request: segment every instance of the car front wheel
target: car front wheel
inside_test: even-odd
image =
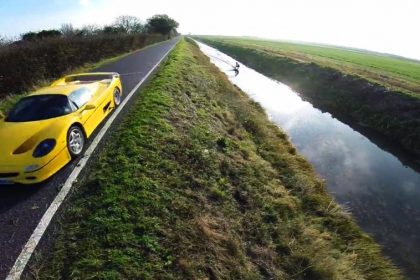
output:
[[[115,88],[113,94],[114,101],[115,107],[118,107],[120,105],[121,101],[122,98],[120,89],[119,88]]]
[[[80,156],[82,153],[84,149],[86,140],[84,134],[82,130],[79,126],[73,125],[69,130],[67,136],[67,145],[70,155],[71,153],[72,158],[76,158]]]

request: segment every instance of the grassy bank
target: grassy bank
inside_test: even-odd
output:
[[[238,38],[202,37],[204,41],[221,50],[260,72],[287,84],[307,98],[319,108],[329,112],[338,117],[371,129],[385,136],[394,142],[398,143],[410,153],[420,155],[420,83],[417,75],[420,75],[420,63],[397,58],[347,50],[343,49],[311,46],[253,40],[246,40]],[[400,87],[395,84],[392,78],[399,79]],[[376,80],[375,75],[384,78]]]
[[[64,214],[51,251],[40,253],[30,266],[32,275],[44,279],[70,278],[75,279],[103,278],[116,279],[400,279],[400,273],[381,256],[380,249],[331,198],[309,164],[296,151],[282,131],[269,122],[262,108],[231,84],[193,44],[181,41],[157,76],[142,93],[99,157],[99,161],[87,178],[79,182]]]

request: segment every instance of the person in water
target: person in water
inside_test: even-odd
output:
[[[237,61],[233,69],[234,73],[235,71],[235,75],[236,77],[239,73],[239,70],[240,66],[238,62]]]

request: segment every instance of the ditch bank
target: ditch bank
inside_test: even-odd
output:
[[[287,85],[300,94],[321,110],[326,111],[346,122],[354,123],[363,128],[367,128],[384,136],[391,141],[400,145],[403,149],[416,156],[420,156],[420,99],[404,93],[389,90],[378,84],[374,84],[355,75],[348,75],[334,69],[320,66],[314,63],[306,63],[295,60],[267,51],[262,51],[213,40],[199,38],[200,40],[226,53],[239,60],[247,66]]]

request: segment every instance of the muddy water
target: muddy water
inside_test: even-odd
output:
[[[334,118],[328,113],[323,113],[286,86],[240,64],[240,72],[237,77],[232,69],[236,61],[215,49],[203,44],[199,43],[201,49],[219,69],[226,73],[231,82],[235,84],[264,107],[270,119],[286,132],[295,146],[312,164],[320,176],[326,180],[329,191],[341,205],[352,212],[359,225],[367,232],[371,233],[378,242],[383,245],[385,253],[392,258],[394,262],[404,269],[409,277],[420,280],[420,174],[411,168],[403,164],[397,157],[381,149],[367,138],[340,121]]]

